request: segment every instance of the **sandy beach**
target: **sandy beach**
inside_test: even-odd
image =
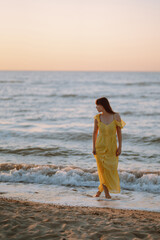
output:
[[[1,198],[0,199],[0,240],[17,239],[58,239],[62,240],[73,239],[99,239],[103,240],[108,239],[156,239],[160,239],[160,213],[134,210],[123,210],[104,208],[82,207],[58,206],[60,205],[45,204],[23,201]]]

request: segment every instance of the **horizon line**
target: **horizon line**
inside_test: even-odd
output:
[[[14,71],[15,72],[26,72],[24,71],[29,72],[143,72],[154,73],[152,72],[156,73],[160,73],[160,70],[35,70],[37,69],[32,70],[26,69],[28,70],[10,70],[12,69],[4,70],[0,69],[0,72],[10,72]]]

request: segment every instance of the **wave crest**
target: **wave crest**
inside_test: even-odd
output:
[[[9,164],[5,163],[0,165],[0,182],[18,182],[42,184],[48,184],[64,186],[90,187],[97,187],[99,184],[98,174],[96,168],[87,169],[74,166],[48,165],[21,164]],[[145,172],[138,171],[132,172],[133,171],[120,170],[119,173],[121,185],[122,190],[123,189],[137,191],[143,191],[156,193],[160,193],[160,172],[158,171],[153,172],[149,171]]]

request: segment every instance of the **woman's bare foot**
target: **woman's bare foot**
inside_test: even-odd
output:
[[[104,194],[106,195],[104,196],[108,199],[111,199],[110,193],[109,195]]]
[[[102,194],[100,193],[102,192],[98,191],[95,196],[96,197],[98,197]]]
[[[105,196],[107,199],[111,199],[111,197],[109,193],[108,188],[104,185],[103,184],[104,193],[105,191]]]

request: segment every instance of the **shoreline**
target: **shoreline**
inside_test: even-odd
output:
[[[132,208],[131,207],[125,208],[117,207],[117,208],[113,206],[94,206],[73,204],[73,205],[57,203],[43,202],[26,199],[21,198],[17,197],[4,197],[2,192],[2,194],[0,194],[0,199],[3,199],[7,201],[7,200],[12,202],[12,201],[25,203],[27,202],[32,204],[32,203],[52,206],[58,207],[79,208],[89,208],[94,209],[94,208],[98,210],[99,209],[110,209],[119,210],[141,212],[155,213],[160,214],[160,208],[158,212],[158,210],[142,209]],[[114,199],[109,199],[108,202],[110,202]],[[107,201],[105,198],[102,200]]]
[[[84,207],[60,205],[19,200],[17,200],[0,197],[0,238],[3,239],[58,239],[104,239],[112,239],[116,238],[121,239],[132,239],[136,238],[141,239],[147,238],[148,239],[159,239],[160,233],[160,212],[153,212],[137,210],[131,210],[110,208],[88,207]]]

